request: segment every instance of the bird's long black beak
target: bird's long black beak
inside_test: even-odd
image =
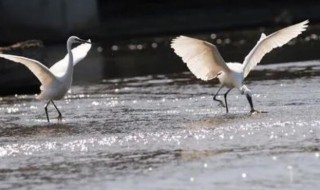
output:
[[[92,44],[91,41],[88,40],[88,41],[80,39],[76,39],[77,42],[81,43],[85,43]]]

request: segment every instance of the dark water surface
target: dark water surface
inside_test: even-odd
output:
[[[319,71],[319,62],[315,61],[258,67],[246,84],[254,93],[253,99],[256,108],[269,113],[249,115],[249,106],[245,98],[235,90],[230,93],[229,98],[230,113],[226,115],[225,110],[212,101],[212,96],[219,87],[214,83],[205,83],[195,79],[188,73],[172,75],[160,75],[108,80],[104,80],[101,84],[86,86],[74,86],[64,100],[56,102],[65,119],[59,124],[55,118],[57,114],[53,107],[49,107],[52,124],[47,123],[43,107],[45,102],[35,100],[33,95],[6,96],[0,98],[0,189],[7,189],[223,189],[314,189],[320,185],[320,127],[319,108],[320,104]]]

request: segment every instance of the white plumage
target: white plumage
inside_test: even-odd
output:
[[[259,40],[256,45],[246,57],[243,63],[244,69],[244,77],[246,77],[249,73],[261,60],[265,54],[269,53],[272,49],[283,46],[287,43],[292,39],[296,37],[304,31],[306,30],[308,22],[308,20],[302,22],[288,27],[271,34],[272,35],[266,36],[263,32]]]
[[[242,93],[246,95],[251,107],[251,112],[255,112],[251,98],[251,92],[243,83],[243,81],[254,67],[260,62],[264,55],[271,51],[273,49],[282,46],[306,30],[309,21],[307,20],[300,23],[290,26],[266,36],[266,35],[262,33],[260,38],[256,45],[246,57],[243,64],[237,63],[225,63],[216,46],[208,42],[197,39],[184,36],[180,36],[172,40],[171,46],[176,54],[182,58],[183,62],[185,62],[192,73],[198,78],[206,81],[217,77],[222,85],[214,97],[214,101],[219,101],[222,106],[223,104],[222,100],[215,99],[221,89],[224,86],[230,89],[224,94],[226,110],[228,112],[227,100],[226,98],[231,89],[236,88]]]
[[[49,100],[45,107],[46,115],[49,123],[49,119],[47,111],[47,107],[51,101],[57,110],[59,114],[58,120],[62,119],[62,115],[52,100],[58,100],[62,98],[66,94],[70,87],[72,82],[73,71],[73,67],[84,58],[87,54],[91,47],[91,40],[86,41],[74,36],[70,36],[67,41],[67,49],[68,53],[63,59],[53,65],[50,69],[41,63],[39,61],[20,56],[5,54],[0,54],[0,57],[15,62],[20,63],[24,65],[38,78],[41,83],[41,93],[37,97],[37,99],[45,100]],[[72,43],[84,43],[75,48],[71,50]]]
[[[176,54],[180,56],[194,75],[198,78],[206,81],[215,78],[218,72],[222,70],[228,72],[229,70],[215,45],[204,41],[184,36],[180,36],[173,40],[171,46],[174,50]]]
[[[76,47],[72,49],[73,61],[73,66],[74,66],[87,56],[87,54],[91,48],[92,44],[90,39],[85,43],[81,44]],[[69,58],[69,54],[67,53],[63,59],[57,62],[52,66],[51,66],[49,70],[56,76],[59,77],[59,76],[61,77],[64,73],[65,72],[68,65]]]

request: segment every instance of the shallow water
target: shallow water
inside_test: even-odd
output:
[[[319,61],[259,67],[253,76],[262,75],[248,80],[247,85],[254,93],[253,99],[255,107],[269,113],[249,114],[249,106],[244,96],[233,90],[228,97],[230,114],[226,114],[224,109],[212,101],[212,96],[219,87],[214,83],[205,83],[195,79],[188,73],[139,77],[122,79],[104,80],[99,84],[84,86],[74,86],[71,93],[62,101],[56,102],[64,117],[63,122],[58,123],[56,119],[57,114],[52,106],[49,107],[52,124],[47,123],[43,107],[45,102],[35,100],[33,95],[9,96],[0,98],[0,189],[7,189],[183,189],[313,189],[320,185],[320,146],[320,120],[319,116],[320,94],[318,71]],[[281,76],[274,74],[285,70],[286,74]],[[278,79],[273,81],[275,75]]]

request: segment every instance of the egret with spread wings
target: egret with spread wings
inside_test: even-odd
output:
[[[70,36],[67,41],[67,55],[61,60],[53,65],[52,67],[48,68],[41,63],[35,60],[20,56],[5,54],[0,54],[0,57],[15,62],[20,63],[26,66],[38,79],[41,83],[40,89],[41,93],[37,97],[37,99],[44,100],[49,100],[45,106],[45,111],[48,123],[50,122],[48,113],[47,108],[50,103],[53,104],[58,113],[58,120],[62,120],[62,115],[61,113],[53,101],[62,99],[69,89],[72,83],[73,71],[73,67],[84,58],[85,58],[87,54],[91,47],[91,40],[86,41],[79,38],[75,36]],[[80,43],[82,44],[72,49],[72,43]]]
[[[240,92],[246,96],[251,108],[251,112],[256,112],[253,105],[251,91],[243,84],[243,80],[247,77],[251,70],[260,62],[264,55],[271,51],[273,49],[284,45],[307,29],[308,20],[307,20],[300,23],[284,28],[267,36],[263,33],[255,46],[244,60],[243,64],[239,63],[226,63],[220,54],[216,46],[208,42],[197,39],[184,36],[180,36],[172,40],[171,46],[176,54],[182,58],[183,62],[185,62],[192,73],[198,78],[207,81],[216,78],[220,81],[221,85],[217,92],[212,99],[219,102],[222,106],[226,107],[226,112],[228,113],[227,95],[233,88],[237,88]],[[217,99],[217,95],[223,87],[229,88],[224,95],[225,106],[221,100]]]

